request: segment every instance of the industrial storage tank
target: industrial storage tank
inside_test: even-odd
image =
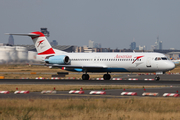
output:
[[[31,61],[36,61],[36,58],[37,52],[32,51],[28,51],[28,60]]]
[[[7,63],[11,60],[9,54],[6,50],[4,46],[0,47],[0,63]]]
[[[21,61],[26,61],[28,57],[28,52],[26,47],[16,46],[17,55],[20,62]]]
[[[16,48],[11,46],[4,46],[4,48],[8,54],[10,58],[10,61],[17,61],[18,60]]]

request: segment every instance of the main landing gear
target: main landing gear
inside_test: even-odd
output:
[[[89,74],[85,73],[87,74],[83,74],[82,76],[82,80],[89,80]]]
[[[111,79],[111,75],[107,73],[108,74],[104,74],[103,76],[104,80],[110,80]],[[90,76],[89,78],[89,74],[85,73],[87,74],[83,74],[82,76],[82,80],[89,80]]]
[[[155,78],[156,81],[159,81],[160,79],[159,75],[158,77],[157,75]]]
[[[104,74],[103,76],[104,80],[110,80],[111,79],[111,75],[107,73],[108,74]]]

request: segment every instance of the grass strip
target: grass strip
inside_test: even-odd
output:
[[[0,119],[5,120],[41,120],[39,119],[46,120],[178,120],[180,117],[180,103],[179,99],[175,98],[137,98],[119,99],[115,98],[113,99],[57,99],[0,99]]]

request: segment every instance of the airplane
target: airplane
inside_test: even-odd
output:
[[[179,59],[177,60],[172,60],[172,62],[176,65],[180,64],[180,60]]]
[[[167,71],[171,70],[175,68],[175,64],[164,55],[164,54],[152,52],[153,53],[145,52],[115,52],[111,53],[107,52],[103,53],[70,53],[52,48],[48,41],[44,35],[44,34],[38,31],[34,32],[33,32],[26,34],[14,34],[6,33],[9,35],[16,35],[27,36],[31,37],[37,50],[38,56],[37,54],[37,59],[45,63],[46,66],[58,67],[64,70],[71,71],[79,72],[83,72],[82,76],[82,80],[89,80],[90,76],[89,76],[88,72],[105,72],[107,73],[103,75],[104,80],[110,80],[112,76],[108,73],[115,72],[156,72],[156,74],[163,74]],[[157,75],[155,78],[156,81],[160,80],[160,77]]]

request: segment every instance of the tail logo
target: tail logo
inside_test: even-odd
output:
[[[37,47],[39,47],[39,45],[45,40],[42,40],[37,43],[39,43]]]
[[[132,62],[132,64],[137,60],[145,56],[138,56],[133,58],[137,58]]]

